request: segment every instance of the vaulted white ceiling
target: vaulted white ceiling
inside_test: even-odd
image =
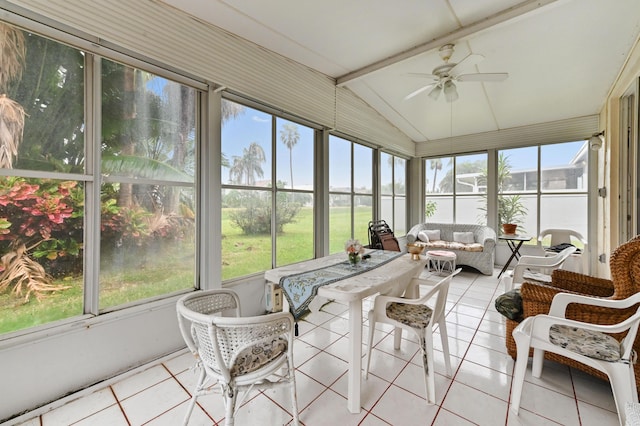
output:
[[[309,1],[285,0],[162,0],[167,4],[334,78],[337,84],[350,89],[414,141],[422,142],[596,114],[600,112],[608,93],[640,33],[640,0],[547,0],[529,1],[505,0],[335,0]],[[458,62],[471,53],[483,55],[485,59],[462,70],[466,73],[508,72],[509,78],[502,82],[456,82],[459,100],[449,103],[442,96],[435,101],[428,96],[428,90],[408,100],[404,97],[429,82],[410,73],[429,73],[442,62],[437,49],[448,42],[456,46],[450,62]]]

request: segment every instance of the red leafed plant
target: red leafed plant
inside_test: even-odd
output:
[[[72,236],[78,218],[82,222],[82,213],[74,212],[74,201],[83,198],[77,194],[77,182],[61,182],[41,179],[36,183],[29,183],[24,178],[13,178],[0,179],[0,247],[4,253],[0,259],[0,292],[13,284],[13,292],[17,295],[24,294],[27,301],[32,293],[39,297],[43,292],[60,290],[68,287],[53,284],[53,279],[33,257],[43,257],[49,260],[54,260],[60,256],[79,254],[79,246]],[[42,245],[47,248],[46,253],[37,248]]]

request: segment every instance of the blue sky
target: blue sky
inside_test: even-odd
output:
[[[224,123],[222,129],[222,149],[231,164],[233,161],[233,156],[243,156],[243,149],[247,148],[251,143],[256,142],[262,147],[266,155],[266,161],[263,165],[264,177],[258,180],[271,181],[271,173],[272,151],[271,145],[272,135],[272,115],[246,107],[244,113]],[[313,181],[313,129],[301,125],[297,125],[300,137],[297,144],[293,148],[293,179],[296,188],[311,188]],[[280,131],[284,125],[291,122],[278,118],[276,122],[276,160],[277,180],[286,182],[288,188],[291,182],[290,167],[290,151],[280,140]],[[228,182],[228,169],[223,167],[222,176],[223,182]]]
[[[251,142],[256,142],[262,146],[265,152],[267,159],[263,167],[264,177],[259,180],[270,180],[271,166],[271,149],[272,125],[271,115],[257,110],[246,107],[244,113],[234,119],[230,119],[223,125],[222,130],[223,151],[232,164],[234,156],[242,156],[243,151]],[[293,177],[296,188],[304,187],[310,190],[313,180],[313,129],[298,125],[300,136],[299,142],[293,149]],[[570,143],[547,145],[542,147],[542,167],[548,167],[559,166],[568,164],[584,144],[584,140]],[[278,117],[277,121],[276,146],[277,179],[286,182],[288,188],[291,180],[289,165],[289,151],[280,140],[280,130],[285,123],[291,123]],[[505,151],[508,155],[512,170],[535,168],[537,164],[537,147],[526,147],[528,148],[512,149]],[[343,186],[348,184],[348,166],[350,159],[348,150],[342,152],[331,152],[332,175],[332,186]],[[223,182],[228,182],[228,169],[223,167],[222,176]],[[359,172],[356,168],[356,175],[370,174],[370,167]],[[478,158],[486,158],[484,154],[470,155],[471,160]],[[427,164],[427,176],[431,172]],[[365,162],[356,162],[356,166]],[[346,173],[339,173],[344,168]]]
[[[546,145],[542,146],[541,161],[542,168],[565,165],[571,161],[579,151],[586,141],[578,141],[569,143]],[[528,147],[523,149],[515,149],[507,150],[509,161],[513,169],[517,169],[537,167],[537,147]]]

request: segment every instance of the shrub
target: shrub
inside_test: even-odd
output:
[[[245,194],[234,193],[234,201],[243,206],[232,211],[229,216],[233,224],[241,229],[246,235],[257,234],[271,234],[272,207],[271,198],[266,194],[251,193]],[[287,194],[280,193],[277,197],[276,214],[276,231],[281,234],[284,225],[294,222],[295,217],[300,211],[301,205],[296,202],[292,202],[287,199]]]

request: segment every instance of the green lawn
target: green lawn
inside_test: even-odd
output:
[[[270,235],[244,235],[240,229],[234,226],[229,218],[229,209],[222,209],[222,260],[223,280],[246,275],[270,269],[272,248]],[[311,208],[301,208],[295,222],[284,226],[283,232],[276,237],[276,245],[278,266],[289,264],[313,258],[313,212]],[[350,209],[346,207],[331,207],[330,212],[330,251],[334,253],[344,250],[344,244],[350,234]],[[356,237],[364,244],[368,243],[367,225],[371,218],[371,207],[362,207],[355,210],[355,221],[358,231]]]
[[[185,247],[172,246],[169,252],[162,255],[144,257],[134,253],[124,257],[139,263],[108,271],[113,259],[103,265],[101,273],[100,298],[100,309],[147,298],[191,287],[194,283],[193,250],[192,244]],[[0,294],[0,334],[18,330],[83,314],[83,302],[82,279],[77,277],[56,280],[54,284],[66,285],[68,289],[44,295],[39,299],[32,296],[28,302],[8,291]],[[271,268],[271,239],[269,235],[245,236],[240,229],[233,226],[228,216],[228,209],[222,209],[222,262],[223,280],[242,276],[266,270]],[[311,208],[302,208],[295,222],[285,225],[283,231],[276,239],[278,266],[313,258],[313,212]],[[348,208],[332,207],[330,218],[330,252],[341,252],[350,233],[350,212]],[[367,244],[367,224],[371,217],[371,207],[356,208],[355,221],[358,231],[357,237],[363,244]]]
[[[194,279],[194,266],[193,255],[186,255],[189,260],[185,262],[185,253],[193,252],[193,245],[189,244],[187,248],[174,246],[167,255],[146,258],[144,266],[128,267],[112,272],[101,272],[100,309],[193,287]],[[0,334],[18,330],[42,324],[83,314],[83,302],[82,279],[78,277],[55,280],[54,284],[67,286],[67,289],[45,294],[39,299],[32,295],[28,301],[7,291],[0,294]],[[176,257],[176,252],[183,254]]]

